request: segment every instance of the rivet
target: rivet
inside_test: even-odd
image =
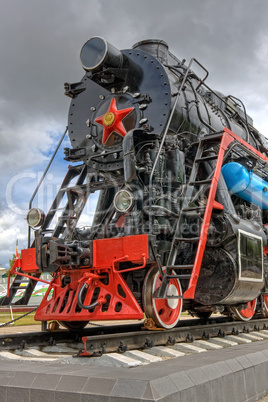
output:
[[[139,109],[142,110],[147,108],[147,104],[141,104],[140,106],[139,104]]]
[[[149,120],[146,118],[144,118],[140,120],[139,123],[139,124],[143,124],[147,122]]]

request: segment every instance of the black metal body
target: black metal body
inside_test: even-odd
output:
[[[66,187],[77,173],[66,178],[43,225],[36,237],[37,263],[41,271],[55,272],[60,267],[65,266],[74,269],[92,264],[92,240],[149,233],[151,258],[150,265],[156,263],[161,273],[164,266],[183,266],[183,272],[176,268],[180,276],[182,289],[187,289],[190,275],[190,267],[196,252],[196,240],[202,221],[202,216],[199,210],[206,203],[208,180],[214,168],[218,150],[218,141],[208,141],[200,154],[200,164],[196,163],[201,138],[208,138],[226,127],[259,151],[267,153],[267,140],[253,127],[251,118],[247,115],[243,104],[235,98],[211,90],[205,83],[208,72],[197,60],[192,59],[188,66],[170,53],[165,42],[150,40],[137,43],[132,50],[113,51],[117,61],[110,66],[106,56],[104,64],[88,70],[79,83],[65,84],[65,94],[71,98],[68,127],[72,148],[65,150],[65,159],[71,162],[82,162],[76,186]],[[266,229],[267,215],[261,208],[230,194],[221,175],[216,196],[216,201],[223,206],[223,210],[213,212],[206,249],[194,300],[185,302],[185,308],[192,311],[221,310],[230,305],[240,306],[266,292],[267,263],[262,251],[267,242]],[[97,191],[99,196],[96,210],[91,229],[81,230],[76,225],[89,195]],[[132,209],[124,213],[119,213],[113,205],[114,195],[121,189],[129,190],[135,201]],[[254,156],[242,150],[230,150],[224,163],[234,159],[254,169]],[[121,121],[125,132],[109,131],[112,106],[114,102],[118,111],[127,111]],[[64,194],[67,194],[67,204],[57,225],[48,233],[49,226]],[[141,288],[148,266],[139,272],[136,298],[141,305]],[[186,216],[181,211],[186,209],[190,199],[195,207]],[[194,71],[195,66],[204,71],[204,78],[199,78]],[[199,181],[199,187],[187,186],[192,177]],[[131,289],[133,275],[122,275]],[[184,239],[174,252],[175,237]],[[250,247],[254,249],[254,253],[249,251]],[[102,118],[107,120],[100,124]]]

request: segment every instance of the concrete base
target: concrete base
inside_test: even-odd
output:
[[[236,402],[253,401],[265,395],[268,388],[268,340],[248,344],[232,346],[227,348],[188,355],[148,365],[130,368],[93,367],[88,365],[83,357],[83,364],[65,364],[45,362],[36,363],[27,361],[0,361],[0,402],[128,402],[154,401],[177,402],[206,402],[210,401],[225,402]]]

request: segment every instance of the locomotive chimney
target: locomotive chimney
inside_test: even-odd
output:
[[[118,68],[122,67],[123,61],[123,56],[121,52],[116,48],[109,43],[102,37],[95,36],[89,39],[83,46],[80,53],[80,60],[83,67],[85,71],[94,71],[100,69],[101,67],[112,68]]]
[[[139,49],[146,52],[150,54],[156,58],[162,63],[167,63],[168,53],[168,46],[166,42],[162,40],[151,39],[145,40],[135,43],[132,48],[135,49]]]

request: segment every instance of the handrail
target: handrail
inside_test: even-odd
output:
[[[127,261],[129,258],[129,256],[127,255],[121,258],[116,259],[112,261],[112,266],[114,274],[115,273],[121,274],[123,273],[137,270],[142,269],[146,266],[147,262],[145,253],[144,253],[141,255],[143,260],[142,265],[125,269],[121,270],[117,270],[115,266],[116,263],[122,261]]]
[[[43,181],[54,159],[65,136],[67,132],[68,128],[68,126],[67,126],[56,148],[45,170],[44,170],[43,174],[38,183],[35,189],[29,202],[29,211],[32,207],[32,203]],[[31,246],[31,229],[32,229],[29,225],[28,228],[28,248],[32,247]]]

